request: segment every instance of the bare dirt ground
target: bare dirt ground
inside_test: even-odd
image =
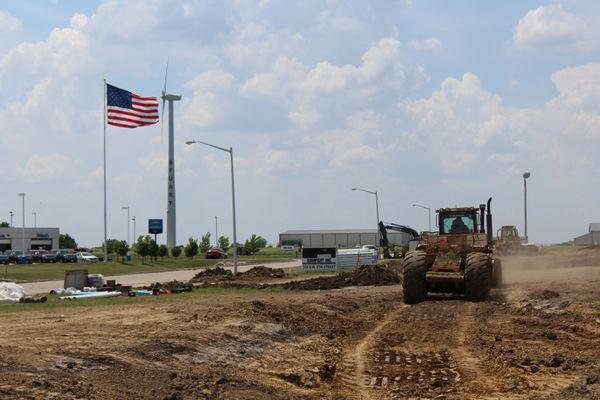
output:
[[[457,297],[435,296],[429,301],[413,306],[403,305],[401,285],[355,287],[322,291],[245,291],[224,288],[222,295],[201,296],[194,294],[177,295],[181,301],[143,303],[93,307],[72,307],[50,311],[3,315],[0,322],[0,398],[63,399],[342,399],[434,398],[453,399],[600,399],[600,250],[504,258],[506,287],[495,291],[489,302],[469,303]]]

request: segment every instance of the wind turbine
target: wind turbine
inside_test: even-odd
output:
[[[167,247],[172,248],[177,245],[176,238],[176,195],[175,184],[174,151],[174,101],[181,101],[182,95],[167,94],[167,85],[168,61],[165,72],[164,87],[162,93],[162,111],[161,120],[164,121],[165,102],[168,102],[169,115],[168,152],[168,180],[167,203]],[[162,135],[162,126],[163,122],[161,122],[161,137]]]

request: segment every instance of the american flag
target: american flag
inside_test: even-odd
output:
[[[107,83],[107,108],[108,124],[111,125],[126,128],[133,128],[150,125],[157,123],[159,119],[158,110],[158,101],[156,97],[142,97],[130,92],[111,85]]]

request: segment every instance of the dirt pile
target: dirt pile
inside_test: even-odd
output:
[[[192,283],[205,283],[218,282],[228,280],[233,276],[232,272],[223,268],[223,267],[219,265],[214,268],[209,268],[196,274],[189,282]]]
[[[237,278],[241,280],[268,279],[279,278],[283,278],[286,276],[284,271],[280,269],[275,269],[267,267],[260,265],[262,266],[257,266],[247,271],[240,274]]]
[[[267,280],[284,278],[286,276],[284,270],[270,268],[263,266],[256,266],[247,271],[234,276],[230,270],[227,270],[220,266],[215,267],[198,273],[190,280],[190,284],[196,284],[202,286],[206,285],[237,288],[244,287],[258,287],[255,283]],[[260,286],[269,286],[265,284]]]
[[[330,276],[298,281],[292,281],[284,284],[283,287],[290,290],[321,290],[338,289],[343,287],[356,286],[378,286],[393,285],[401,283],[399,275],[388,267],[380,266],[372,266],[362,267],[356,271],[342,273],[335,276]]]

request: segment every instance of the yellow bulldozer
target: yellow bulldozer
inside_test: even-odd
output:
[[[437,210],[438,233],[430,233],[422,236],[415,250],[407,252],[403,259],[403,294],[405,303],[414,304],[426,300],[429,293],[455,293],[464,294],[467,299],[477,301],[487,299],[491,288],[499,286],[502,280],[501,262],[495,255],[495,250],[492,223],[491,204],[492,198],[478,207],[442,208]]]
[[[497,253],[500,255],[534,255],[539,252],[539,248],[534,245],[527,245],[525,238],[519,236],[518,230],[516,226],[506,225],[497,230],[495,245]]]

